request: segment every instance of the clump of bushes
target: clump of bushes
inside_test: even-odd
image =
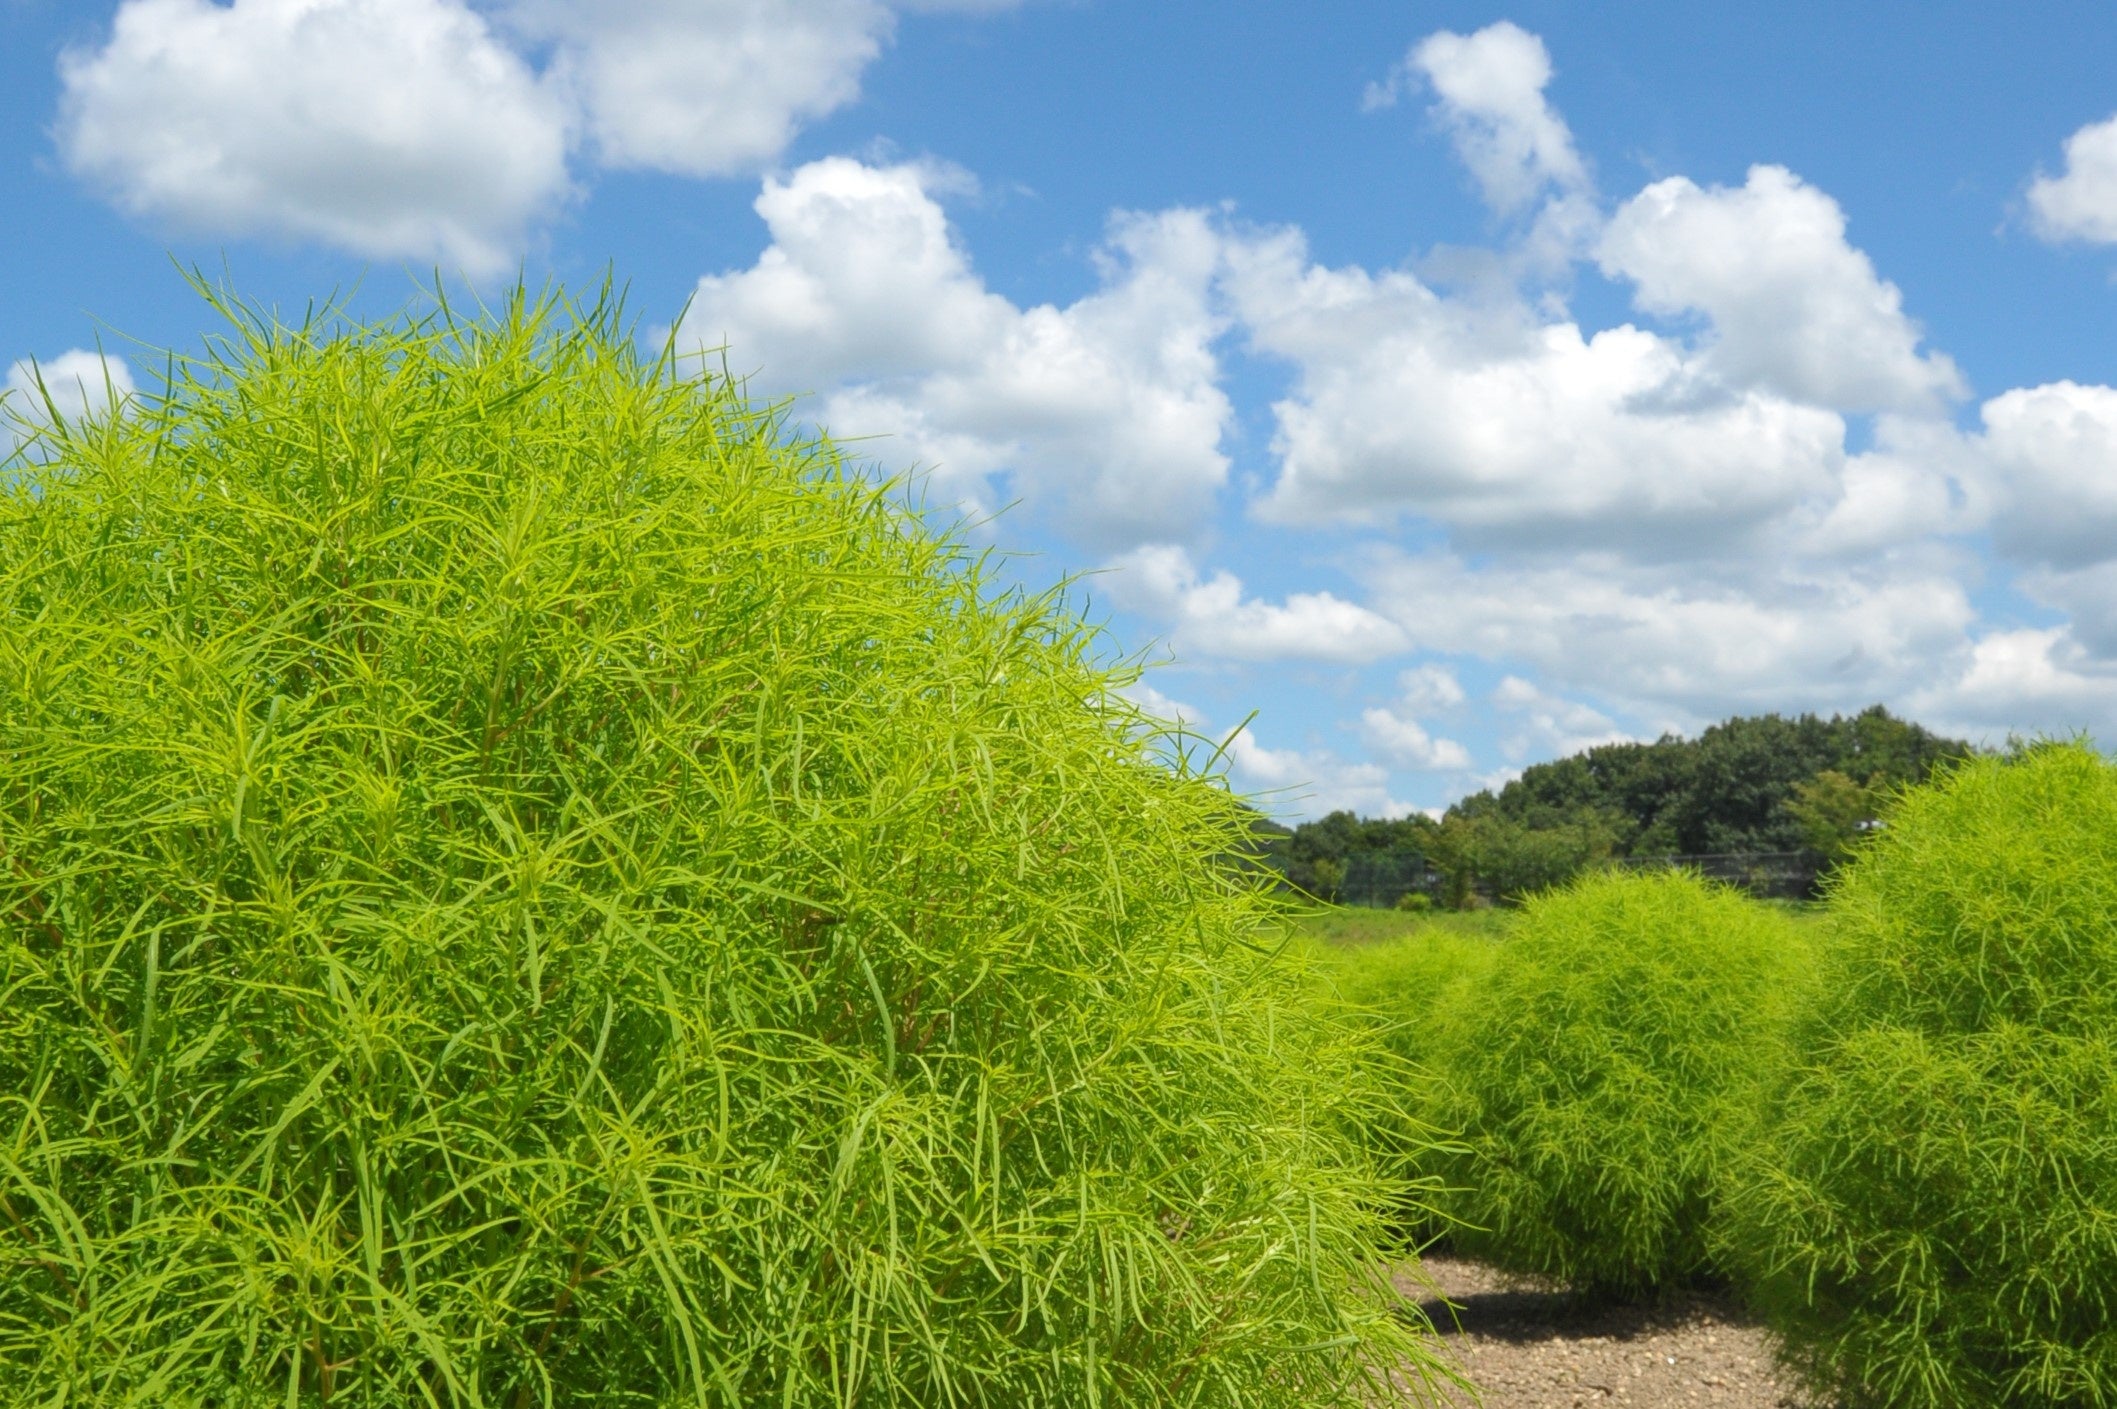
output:
[[[1456,1245],[1512,1270],[1549,1275],[1581,1289],[1633,1294],[1671,1285],[1711,1269],[1707,1230],[1728,1168],[1747,1134],[1759,1091],[1778,1066],[1807,960],[1807,941],[1780,913],[1688,872],[1603,871],[1528,899],[1503,950],[1456,1000],[1457,1017],[1444,1025],[1429,1123],[1451,1134],[1459,1148],[1432,1156],[1434,1170],[1452,1191],[1439,1207],[1458,1222]]]
[[[519,299],[491,318],[287,327],[235,307],[233,332],[126,414],[42,427],[0,489],[0,1404],[1348,1405],[1372,1403],[1377,1366],[1434,1362],[1377,1273],[1389,1179],[1358,1142],[1361,1038],[1309,1013],[1304,976],[1272,953],[1273,903],[1238,866],[1247,818],[1221,787],[1181,772],[1059,599],[997,595],[958,548],[732,386],[640,357],[616,310]]]
[[[1814,1381],[1850,1402],[1908,1407],[2084,1405],[2117,1402],[2117,769],[2084,745],[2054,744],[1958,766],[1934,786],[1910,792],[1837,883],[1830,900],[1839,943],[1774,1123],[1731,1203],[1730,1248]]]

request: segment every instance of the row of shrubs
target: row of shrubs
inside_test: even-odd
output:
[[[1529,901],[1503,941],[1425,929],[1395,943],[1345,953],[1338,995],[1379,1019],[1396,1051],[1424,1074],[1406,1086],[1403,1119],[1453,1136],[1440,1147],[1400,1142],[1426,1190],[1410,1216],[1420,1231],[1514,1270],[1549,1275],[1581,1289],[1648,1295],[1706,1277],[1733,1283],[1767,1315],[1811,1387],[1845,1404],[1930,1408],[2117,1403],[2117,769],[2085,745],[2053,744],[1965,763],[1903,798],[1887,827],[1833,884],[1822,916],[1797,918],[1686,874],[1599,874]]]
[[[1363,1021],[1318,1009],[1280,947],[1281,906],[1240,866],[1250,815],[1135,708],[1067,600],[998,591],[962,546],[735,385],[644,356],[620,307],[518,296],[497,310],[353,327],[326,310],[296,326],[227,302],[228,331],[148,397],[81,418],[0,403],[17,448],[0,465],[0,1405],[736,1406],[1363,1406],[1406,1399],[1446,1372],[1429,1333],[1387,1284],[1388,1208],[1452,1219],[1488,1255],[1585,1283],[1648,1289],[1718,1268],[1773,1304],[1824,1378],[1897,1403],[2111,1399],[2111,881],[2117,802],[2106,766],[2077,748],[1968,769],[1911,804],[1836,898],[1835,937],[1814,955],[1773,916],[1682,878],[1596,882],[1533,904],[1503,953],[1433,946],[1369,971],[1401,1015],[1393,1064]]]

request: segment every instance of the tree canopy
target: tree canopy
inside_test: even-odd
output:
[[[1369,901],[1346,881],[1377,868],[1376,857],[1420,858],[1458,903],[1476,889],[1511,897],[1555,883],[1593,862],[1616,858],[1814,851],[1834,862],[1879,821],[1893,795],[1974,748],[1893,715],[1879,703],[1853,715],[1777,714],[1729,718],[1690,739],[1671,733],[1653,742],[1611,743],[1531,767],[1497,791],[1483,790],[1454,803],[1440,818],[1363,819],[1344,811],[1279,832],[1265,843],[1266,853],[1292,885],[1326,900]],[[1407,866],[1400,859],[1388,868],[1401,877]]]

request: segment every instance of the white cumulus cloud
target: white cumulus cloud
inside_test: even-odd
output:
[[[451,0],[124,0],[105,45],[62,55],[58,147],[69,169],[107,192],[125,211],[211,234],[263,233],[322,241],[366,256],[444,259],[474,272],[499,269],[511,260],[529,226],[567,193],[568,108],[476,13]]]
[[[1568,128],[1543,93],[1554,73],[1542,39],[1504,20],[1467,35],[1442,30],[1417,43],[1386,82],[1369,86],[1364,104],[1371,109],[1395,104],[1406,89],[1422,81],[1437,95],[1433,113],[1450,135],[1460,159],[1476,179],[1487,203],[1500,214],[1518,213],[1549,189],[1573,190],[1587,185],[1587,172]]]
[[[1993,631],[1979,638],[1956,672],[1928,684],[1910,697],[1909,707],[1915,717],[1978,742],[1998,745],[2009,731],[2060,736],[2086,730],[2106,743],[2117,734],[2117,666],[2091,660],[2064,626]]]
[[[1491,703],[1508,718],[1508,730],[1500,745],[1507,757],[1516,761],[1568,756],[1605,744],[1631,741],[1632,737],[1604,712],[1582,701],[1554,694],[1518,675],[1505,676],[1492,693]]]
[[[1344,810],[1366,817],[1400,818],[1417,809],[1391,796],[1387,768],[1370,761],[1346,761],[1327,750],[1274,749],[1262,745],[1246,729],[1228,745],[1227,756],[1235,782],[1269,812],[1313,816]]]
[[[2033,567],[2019,581],[2024,590],[2032,599],[2065,613],[2070,644],[2099,666],[2117,665],[2117,556],[2090,565],[2065,569]],[[2117,694],[2110,699],[2112,713],[2117,715]]]
[[[2064,169],[2056,176],[2039,173],[2028,187],[2027,198],[2034,228],[2045,240],[2117,244],[2117,116],[2081,127],[2066,140]]]
[[[1416,718],[1385,706],[1375,706],[1362,711],[1361,732],[1366,742],[1382,756],[1399,765],[1422,771],[1462,771],[1471,768],[1471,758],[1464,746],[1455,740],[1435,736]]]
[[[537,222],[560,206],[576,186],[571,162],[701,176],[757,173],[777,160],[802,127],[856,99],[862,74],[893,38],[900,12],[997,13],[1018,0],[479,0],[121,0],[106,42],[62,54],[58,147],[68,167],[129,213],[212,234],[263,234],[320,242],[369,257],[442,258],[474,273],[512,264]]]
[[[1421,716],[1455,711],[1468,697],[1454,671],[1444,664],[1429,661],[1399,673],[1397,697],[1386,704],[1370,707],[1361,712],[1359,735],[1376,754],[1400,766],[1427,772],[1461,772],[1472,768],[1471,753],[1458,741],[1435,735]]]
[[[678,338],[683,348],[727,347],[732,367],[756,370],[763,389],[816,394],[803,413],[840,438],[883,436],[860,451],[896,466],[925,466],[936,491],[975,509],[990,503],[994,482],[1061,518],[1074,537],[1110,548],[1185,536],[1207,512],[1229,469],[1219,442],[1231,415],[1213,345],[1225,325],[1211,298],[1222,246],[1206,215],[1187,210],[1117,217],[1100,257],[1101,288],[1069,305],[1018,306],[987,288],[958,243],[932,187],[951,176],[917,164],[882,167],[831,157],[766,182],[756,206],[773,239],[752,267],[702,278]]]
[[[1876,418],[1873,447],[1846,460],[1834,494],[1809,502],[1788,522],[1785,549],[1798,558],[1856,563],[1983,527],[1990,513],[1989,475],[1980,448],[1947,420],[1886,414]]]
[[[1701,313],[1711,322],[1701,370],[1720,381],[1842,411],[1930,409],[1964,392],[1961,376],[1948,357],[1917,352],[1921,331],[1903,312],[1900,290],[1878,276],[1870,259],[1847,241],[1845,215],[1833,199],[1780,166],[1753,166],[1743,188],[1703,188],[1680,176],[1651,184],[1614,213],[1597,255],[1604,272],[1632,280],[1640,309],[1662,315]]]
[[[1451,710],[1465,703],[1467,695],[1455,671],[1444,664],[1428,662],[1401,672],[1398,678],[1398,688],[1403,707],[1417,714],[1423,714]]]
[[[2117,389],[2065,381],[2004,392],[1982,406],[1982,448],[1988,464],[1995,538],[2002,549],[2017,559],[2067,568],[2117,558]]]
[[[1392,553],[1381,558],[1370,574],[1372,598],[1393,616],[1417,648],[1532,667],[1548,689],[1596,696],[1635,713],[1709,720],[1740,711],[1860,707],[1917,688],[1965,648],[1976,614],[1960,581],[1939,571],[1898,570],[1885,561],[1864,574],[1747,561],[1735,580],[1716,580],[1689,567],[1634,567],[1612,557],[1578,555],[1556,562],[1515,561],[1476,565],[1447,553]]]
[[[892,375],[908,366],[927,371],[967,372],[1019,322],[1020,311],[983,285],[931,189],[948,175],[917,165],[878,167],[834,156],[766,180],[754,205],[772,240],[751,268],[701,278],[680,335],[690,345],[727,343],[737,368],[760,366],[773,384],[809,391]]]
[[[1231,734],[1218,732],[1204,713],[1186,702],[1173,699],[1145,681],[1137,681],[1122,691],[1127,699],[1151,718],[1177,725],[1217,747],[1224,745],[1223,758],[1233,785],[1271,814],[1314,817],[1336,810],[1350,810],[1367,817],[1403,817],[1416,809],[1390,795],[1388,769],[1371,761],[1342,759],[1327,749],[1308,750],[1267,747],[1256,737],[1253,718]]]
[[[1202,730],[1207,722],[1203,713],[1186,702],[1174,699],[1142,679],[1125,687],[1119,692],[1125,700],[1145,715],[1156,721],[1194,731]]]
[[[1312,266],[1299,232],[1280,231],[1233,246],[1228,287],[1252,348],[1296,369],[1294,392],[1276,404],[1278,476],[1259,512],[1285,521],[1383,523],[1408,510],[1493,541],[1680,543],[1692,551],[1735,537],[1834,487],[1843,462],[1843,418],[1762,390],[1732,390],[1713,384],[1682,344],[1629,325],[1589,334],[1572,321],[1546,321],[1524,306],[1496,310],[1486,302],[1444,298],[1405,272]]]
[[[511,0],[500,13],[524,37],[556,46],[552,74],[579,102],[597,158],[605,165],[711,176],[750,172],[780,156],[801,126],[854,100],[863,70],[878,56],[893,30],[895,14],[881,0]]]
[[[1245,597],[1241,581],[1225,569],[1202,578],[1186,549],[1170,544],[1149,544],[1113,560],[1107,580],[1111,597],[1127,608],[1170,625],[1172,645],[1181,655],[1252,661],[1299,659],[1362,665],[1403,649],[1404,631],[1376,612],[1328,593],[1297,593],[1278,604]]]

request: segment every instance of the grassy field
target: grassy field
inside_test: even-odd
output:
[[[1296,921],[1299,933],[1328,946],[1345,948],[1390,942],[1419,933],[1433,931],[1469,937],[1496,939],[1504,937],[1512,927],[1517,911],[1499,908],[1464,911],[1433,911],[1418,913],[1356,907],[1330,907],[1305,913]]]
[[[1297,918],[1296,930],[1309,939],[1334,948],[1351,948],[1391,942],[1421,933],[1436,933],[1496,940],[1504,938],[1512,931],[1520,911],[1512,907],[1496,907],[1465,911],[1430,911],[1419,913],[1359,907],[1335,906],[1308,911]],[[1784,901],[1763,901],[1802,927],[1823,925],[1827,913],[1821,904]]]

